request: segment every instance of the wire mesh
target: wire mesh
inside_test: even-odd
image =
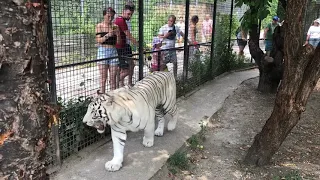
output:
[[[56,87],[57,99],[62,108],[60,114],[60,121],[58,125],[58,134],[52,133],[52,136],[58,136],[59,140],[60,156],[56,158],[64,159],[84,148],[100,140],[111,132],[109,130],[104,134],[98,134],[96,130],[83,124],[82,120],[88,104],[97,91],[106,92],[124,85],[135,84],[139,79],[139,69],[143,71],[143,77],[148,76],[151,72],[161,70],[172,72],[176,75],[178,96],[184,95],[214,77],[230,69],[230,59],[226,41],[231,34],[234,39],[234,33],[245,8],[235,9],[230,31],[230,24],[231,0],[223,2],[218,1],[217,8],[217,16],[213,18],[214,6],[213,1],[174,1],[152,0],[144,1],[144,7],[138,7],[138,2],[115,0],[110,1],[102,0],[81,1],[67,0],[51,0],[52,29],[53,35]],[[129,31],[135,39],[139,42],[139,31],[143,31],[143,54],[138,53],[138,44],[132,39],[128,38],[124,44],[130,44],[132,55],[127,50],[124,54],[118,50],[124,47],[111,44],[104,44],[102,33],[109,32],[115,23],[122,29],[121,18],[127,16],[125,5],[135,6],[130,22],[126,22]],[[109,20],[111,11],[109,7],[116,11],[113,23],[105,26],[105,22]],[[144,12],[143,30],[139,24],[138,10]],[[171,35],[164,37],[169,31],[176,31],[175,36],[170,38]],[[173,19],[173,14],[176,19],[174,27],[168,25]],[[124,60],[128,62],[129,66],[125,68],[120,65]],[[48,156],[53,156],[58,153],[51,151]],[[55,158],[50,158],[49,163],[54,164]],[[56,149],[52,137],[52,149]],[[233,51],[239,51],[236,47],[232,46]],[[213,57],[210,49],[214,49]],[[107,10],[104,17],[103,10]],[[143,61],[138,60],[142,56]],[[211,37],[215,38],[213,43]]]
[[[102,0],[88,1],[82,0],[78,1],[68,0],[64,1],[56,0],[51,0],[51,7],[52,25],[54,52],[55,70],[57,102],[62,108],[60,112],[60,121],[58,125],[59,131],[57,135],[59,139],[60,155],[58,158],[64,159],[87,146],[100,140],[111,132],[108,129],[105,134],[98,134],[96,130],[83,124],[82,121],[91,97],[95,95],[97,91],[106,92],[119,87],[122,83],[127,85],[129,83],[134,84],[138,79],[138,69],[137,56],[124,54],[127,64],[132,64],[130,73],[133,77],[131,78],[133,82],[129,82],[129,75],[123,76],[129,73],[128,68],[120,70],[118,51],[113,44],[103,43],[99,39],[103,38],[95,34],[101,32],[112,31],[109,29],[114,27],[115,21],[109,27],[109,11],[106,16],[102,13],[109,7],[113,8],[117,12],[114,18],[121,18],[124,5],[137,6],[123,1],[108,1]],[[138,38],[137,35],[139,25],[137,19],[137,15],[133,12],[130,29],[134,37]],[[52,164],[56,163],[54,158],[49,158],[48,163]],[[56,149],[52,137],[51,142],[51,149]],[[53,156],[57,153],[53,151],[48,151],[49,156]],[[137,48],[132,48],[134,54]],[[120,77],[124,80],[119,82]]]

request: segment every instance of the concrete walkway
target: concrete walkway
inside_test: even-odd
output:
[[[125,147],[123,167],[118,172],[107,172],[104,167],[105,162],[112,159],[112,143],[102,142],[86,149],[65,161],[60,170],[55,174],[51,176],[51,179],[58,180],[147,180],[153,176],[164,164],[170,155],[182,146],[186,139],[200,130],[199,121],[205,116],[210,116],[220,109],[226,98],[245,80],[258,76],[259,73],[257,69],[253,69],[245,71],[229,73],[207,83],[196,92],[187,98],[181,98],[178,102],[179,115],[177,127],[173,132],[165,132],[164,137],[155,137],[155,142],[153,147],[147,148],[142,145],[143,132],[133,133],[128,133],[127,143]]]

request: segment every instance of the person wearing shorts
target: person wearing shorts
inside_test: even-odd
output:
[[[163,46],[160,48],[164,49],[168,49],[175,48],[175,45],[177,34],[179,34],[183,37],[184,37],[184,33],[180,30],[178,26],[175,25],[176,18],[174,15],[170,15],[168,19],[168,23],[160,28],[158,35],[159,38],[162,39]],[[176,50],[174,49],[172,50],[168,50],[163,52],[164,56],[164,62],[165,64],[169,63],[173,63],[173,72],[176,79],[177,77],[177,57]]]
[[[320,19],[316,19],[316,21],[315,19],[312,25],[309,29],[307,33],[307,36],[306,41],[304,45],[310,44],[311,45],[315,48],[319,46],[320,46]]]
[[[118,55],[117,51],[115,47],[116,43],[120,41],[120,33],[119,29],[116,25],[112,23],[113,17],[114,19],[115,11],[110,7],[104,10],[103,9],[103,14],[104,20],[100,23],[96,25],[96,41],[98,45],[97,59],[105,59],[97,62],[100,74],[100,93],[106,93],[106,80],[108,79],[108,75],[110,75],[110,89],[112,90],[116,89],[116,76],[118,68],[119,61],[118,60]]]
[[[265,39],[265,49],[267,56],[270,56],[270,53],[272,49],[273,37],[274,30],[279,24],[279,20],[278,16],[274,16],[271,23],[270,22],[264,30],[264,34],[263,39]]]
[[[239,47],[239,54],[237,55],[241,56],[244,56],[244,49],[247,44],[247,33],[241,26],[239,31],[239,33],[238,31],[236,38],[237,36],[237,43]]]
[[[125,5],[122,15],[122,16],[117,17],[115,20],[115,24],[119,26],[120,34],[120,38],[121,38],[120,42],[116,44],[117,51],[119,56],[119,61],[120,75],[119,79],[120,87],[124,86],[124,80],[127,75],[128,77],[128,84],[129,86],[133,86],[132,80],[134,67],[134,63],[132,59],[132,51],[131,47],[127,42],[127,38],[135,45],[139,44],[138,43],[135,39],[130,32],[130,31],[126,22],[126,21],[130,19],[134,11],[134,6],[132,5]]]

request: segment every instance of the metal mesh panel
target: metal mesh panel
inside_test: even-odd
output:
[[[103,0],[87,1],[83,0],[79,1],[69,0],[64,1],[56,0],[51,0],[51,7],[52,25],[54,52],[56,87],[58,102],[62,108],[60,112],[60,121],[58,125],[59,132],[55,135],[59,137],[60,155],[59,159],[64,159],[69,156],[93,143],[98,141],[106,135],[110,133],[109,129],[103,134],[98,134],[96,130],[83,124],[82,120],[91,97],[96,94],[97,90],[104,91],[102,82],[105,78],[105,92],[110,90],[113,86],[119,87],[120,81],[112,81],[110,77],[114,75],[119,79],[120,73],[118,65],[112,63],[114,59],[118,60],[118,56],[117,51],[109,53],[110,46],[102,45],[109,49],[101,54],[100,47],[96,40],[96,28],[97,24],[103,22],[103,12],[107,7],[111,7],[117,12],[116,17],[121,15],[124,6],[126,2],[111,2]],[[131,19],[131,33],[137,38],[139,24],[137,20],[137,15],[135,12]],[[133,83],[138,81],[138,67],[139,63],[134,62]],[[136,55],[129,59],[131,62],[136,61]],[[124,80],[124,84],[128,84],[128,75]],[[54,163],[54,158],[51,158],[49,163]],[[54,155],[54,152],[49,152],[50,157]],[[133,48],[133,53],[137,53],[136,48]],[[52,148],[55,148],[53,141]]]
[[[123,11],[125,5],[134,4],[136,8],[130,20],[130,32],[136,40],[143,39],[143,48],[143,53],[139,52],[138,45],[131,44],[133,56],[126,55],[125,59],[132,63],[132,83],[138,82],[140,76],[145,77],[153,71],[164,70],[176,73],[178,97],[184,95],[214,77],[230,69],[229,50],[238,51],[231,43],[228,49],[230,35],[234,34],[235,28],[244,10],[234,10],[235,14],[230,28],[231,1],[218,2],[216,10],[213,3],[203,3],[202,1],[143,1],[143,7],[138,7],[138,2],[96,0],[92,1],[80,0],[51,0],[52,31],[53,35],[53,53],[55,64],[55,84],[58,103],[62,108],[60,112],[60,123],[56,126],[57,132],[52,131],[51,142],[53,151],[48,152],[49,156],[57,155],[56,159],[64,159],[82,149],[100,140],[110,133],[109,129],[105,134],[98,134],[96,130],[83,124],[82,119],[86,111],[87,105],[98,90],[106,92],[119,87],[123,81],[124,85],[129,85],[129,75],[121,82],[122,73],[121,69],[115,61],[119,63],[119,59],[123,58],[119,51],[115,53],[103,51],[101,56],[101,43],[96,33],[96,26],[104,20],[103,12],[107,7],[111,7],[117,12],[115,17],[124,16]],[[168,29],[164,30],[170,15],[175,15],[177,29],[181,29],[181,36],[177,35],[172,44],[168,46],[169,41],[161,39],[162,45],[159,49],[154,49],[154,40],[158,37],[167,33]],[[204,25],[209,28],[211,20],[215,33],[213,37],[210,28],[203,29]],[[139,11],[143,13],[143,24],[139,24]],[[48,161],[53,165],[55,157],[51,157]],[[196,15],[199,19],[198,23],[193,24]],[[163,59],[155,59],[156,54]],[[215,9],[218,15],[213,18]],[[160,64],[154,69],[155,62]],[[193,41],[191,32],[195,32]],[[142,30],[143,36],[138,37]],[[105,47],[110,50],[113,46]],[[56,139],[58,143],[53,143]],[[214,36],[214,42],[211,41]],[[195,27],[193,31],[192,25]],[[190,2],[190,5],[185,3]]]

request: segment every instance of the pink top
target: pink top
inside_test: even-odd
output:
[[[204,20],[202,24],[203,35],[204,34],[211,34],[212,32],[213,21],[210,19],[208,20]]]
[[[154,52],[153,51],[152,56],[151,66],[154,71],[158,70],[158,56],[159,52]],[[163,63],[163,61],[164,55],[163,57],[163,52],[160,52],[161,55],[160,60],[160,67]],[[155,48],[154,51],[162,50],[161,49],[161,48]]]

